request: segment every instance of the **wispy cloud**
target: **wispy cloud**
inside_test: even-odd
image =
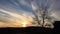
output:
[[[48,2],[48,6],[46,3],[46,0],[45,1],[41,0],[33,0],[35,1],[27,0],[0,0],[0,23],[5,23],[3,22],[12,24],[12,22],[16,24],[17,23],[21,24],[20,23],[20,22],[25,21],[29,22],[33,21],[32,17],[36,17],[32,15],[35,15],[32,13],[34,9],[34,11],[35,11],[39,9],[43,8],[44,11],[44,7],[47,6],[48,7],[47,10],[49,12],[50,16],[52,16],[58,21],[59,20],[60,22],[60,14],[59,16],[60,12],[60,1],[58,0],[54,1],[56,0],[48,0],[47,4]],[[41,6],[41,4],[42,4],[42,5]]]

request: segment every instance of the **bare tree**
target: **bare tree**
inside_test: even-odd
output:
[[[40,8],[37,8],[33,3],[31,4],[34,5],[32,8],[34,10],[33,13],[35,15],[34,21],[36,21],[36,23],[37,23],[43,26],[47,25],[48,26],[46,23],[48,21],[48,22],[52,22],[52,21],[54,17],[52,17],[48,15],[48,9],[49,9],[50,5],[48,4],[48,0],[45,0],[46,2],[43,4],[43,2],[40,4],[41,5],[41,8],[37,5]],[[52,23],[50,23],[51,26],[53,26],[53,24]],[[41,18],[40,20],[39,18]],[[42,24],[40,24],[42,22]],[[48,20],[46,21],[46,20]],[[33,1],[32,1],[33,2]],[[35,6],[35,7],[34,7]],[[52,25],[51,24],[52,24]]]

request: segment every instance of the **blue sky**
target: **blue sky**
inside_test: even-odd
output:
[[[35,11],[37,9],[40,8],[43,8],[44,11],[44,9],[46,1],[48,5],[46,6],[49,8],[47,8],[49,12],[50,12],[53,17],[54,17],[58,20],[60,20],[59,16],[60,18],[60,0],[46,0],[48,1],[44,0],[34,0],[33,2],[30,0],[0,0],[0,22],[8,22],[12,21],[10,22],[14,21],[9,19],[16,19],[16,20],[21,18],[17,17],[24,14],[29,15],[26,17],[31,16],[34,14],[31,12]],[[33,9],[31,5],[32,5],[33,3],[34,4],[36,9],[35,9],[34,11]],[[42,2],[43,6],[43,7],[41,5]],[[54,15],[52,15],[52,14],[53,14]],[[32,3],[32,4],[31,4],[31,3]]]

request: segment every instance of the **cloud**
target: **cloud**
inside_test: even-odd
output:
[[[30,1],[26,0],[18,0],[19,3],[25,6],[26,6],[30,7],[31,5],[30,6]]]
[[[4,12],[5,13],[9,14],[10,16],[15,17],[16,19],[21,19],[24,20],[25,19],[26,20],[27,19],[28,20],[28,18],[25,17],[28,17],[27,15],[24,14],[24,15],[19,15],[20,14],[12,13],[2,9],[0,9],[0,11]],[[24,15],[26,15],[24,16]],[[31,19],[31,18],[30,18]]]
[[[39,1],[35,0],[34,1],[28,0],[2,0],[4,1],[0,0],[0,23],[5,24],[5,22],[7,27],[10,26],[16,26],[17,25],[22,26],[19,24],[25,22],[32,23],[30,22],[34,21],[32,17],[35,17],[33,13],[32,14],[32,10],[36,11],[37,10],[43,8],[44,11],[44,7],[47,5],[48,9],[47,7],[48,10],[47,11],[49,12],[50,16],[55,18],[57,21],[60,20],[60,14],[59,16],[60,12],[60,1],[58,1],[48,0],[48,6],[46,3],[46,1],[38,0]],[[43,5],[41,5],[42,2]],[[41,20],[42,20],[42,19],[41,18]]]
[[[55,0],[55,2],[54,0],[50,7],[48,11],[49,11],[50,14],[54,17],[55,17],[56,21],[60,21],[60,17],[59,19],[60,15],[59,17],[60,11],[59,7],[60,9],[60,1],[59,0]]]
[[[24,22],[31,23],[33,21],[32,17],[25,14],[21,15],[14,13],[7,11],[3,9],[0,9],[0,13],[1,12],[8,14],[13,17],[15,17],[15,19],[13,18],[8,18],[0,15],[1,16],[0,18],[0,22],[1,26],[0,24],[1,27],[21,27],[23,25],[20,25]],[[5,26],[4,25],[5,23]]]
[[[31,1],[31,5],[33,10],[35,10],[40,9],[38,7],[40,6],[38,6],[36,1]]]

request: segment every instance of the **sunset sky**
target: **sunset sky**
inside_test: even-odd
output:
[[[0,0],[0,24],[3,24],[3,25],[1,25],[2,26],[4,25],[5,26],[5,25],[8,26],[9,24],[12,25],[12,24],[17,24],[18,23],[18,25],[24,21],[28,21],[30,23],[30,21],[33,21],[32,17],[35,17],[33,16],[33,13],[31,13],[40,7],[40,8],[43,8],[43,7],[41,7],[41,2],[45,8],[45,7],[46,0],[35,0],[32,2],[32,0]],[[47,2],[48,3],[48,6],[47,7],[50,7],[48,8],[49,13],[51,13],[52,16],[55,17],[55,18],[57,21],[60,21],[60,0],[49,0]],[[33,6],[34,9],[32,9],[32,3],[35,5]],[[7,24],[7,25],[6,25]]]

